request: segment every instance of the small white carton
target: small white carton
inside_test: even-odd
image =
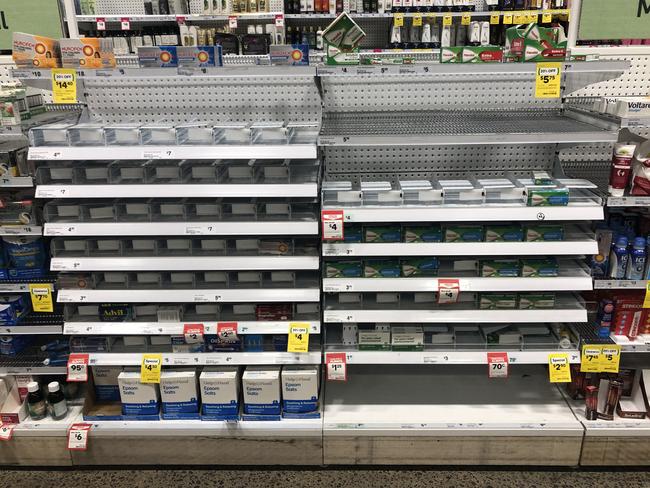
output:
[[[140,383],[140,372],[136,371],[123,371],[118,376],[123,415],[129,416],[148,415],[157,415],[159,410],[160,395],[158,385],[154,383]]]
[[[201,412],[203,416],[226,417],[237,416],[239,412],[239,404],[240,380],[241,374],[238,367],[222,366],[224,367],[210,367],[203,370],[200,376],[200,380],[202,407]]]
[[[242,381],[244,405],[244,413],[256,415],[277,415],[281,414],[280,366],[248,366],[242,377]]]
[[[315,412],[318,408],[319,372],[318,366],[314,365],[292,365],[283,367],[281,375],[282,383],[282,403],[284,412],[293,413]]]
[[[193,369],[179,369],[162,371],[160,381],[160,389],[163,414],[197,414],[199,410],[198,392],[196,371]]]

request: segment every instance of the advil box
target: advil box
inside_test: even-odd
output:
[[[112,42],[110,39],[91,38],[82,38],[78,39],[63,39],[59,40],[63,67],[70,68],[85,68],[89,69],[112,68],[116,67],[116,61],[114,56]]]

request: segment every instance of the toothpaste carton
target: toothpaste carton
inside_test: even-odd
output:
[[[503,52],[501,47],[497,46],[464,46],[460,54],[460,62],[465,63],[500,63],[503,59]]]
[[[440,225],[431,225],[429,226],[406,226],[404,229],[404,242],[410,243],[411,242],[442,242],[442,231]]]
[[[485,238],[486,242],[519,242],[523,240],[523,231],[521,225],[486,225]]]
[[[515,309],[517,304],[517,293],[481,293],[479,308],[484,310],[505,309]]]
[[[106,366],[96,366],[92,368],[93,379],[96,399],[101,402],[114,401],[120,401],[120,390],[118,378],[123,369],[122,367]]]
[[[399,261],[396,259],[369,259],[365,262],[364,273],[364,277],[369,278],[393,278],[400,277],[401,271]]]
[[[160,393],[158,384],[152,383],[140,383],[140,371],[123,371],[118,376],[118,381],[120,389],[120,395],[123,415],[132,417],[149,416],[158,416],[159,411]]]
[[[223,367],[210,367],[203,370],[200,376],[201,397],[202,401],[201,413],[203,420],[236,420],[239,416],[239,408],[240,386],[241,373],[239,367],[233,367],[225,366]]]
[[[525,242],[548,241],[562,241],[564,238],[564,229],[562,225],[545,224],[541,225],[531,224],[533,225],[527,225],[525,229]]]
[[[244,406],[244,413],[256,415],[279,415],[281,412],[280,366],[247,366],[242,378],[242,382]]]
[[[406,277],[415,276],[438,276],[439,263],[438,258],[432,257],[425,257],[423,258],[404,258],[400,260],[402,276]]]
[[[504,259],[502,260],[484,260],[479,262],[479,275],[482,277],[518,277],[521,269],[519,261],[511,259]]]
[[[327,261],[325,265],[326,277],[329,278],[344,278],[361,277],[363,274],[363,268],[361,260],[350,260],[348,261]]]
[[[297,365],[295,366],[284,366],[281,373],[282,383],[282,404],[284,413],[303,413],[318,411],[319,371],[318,366],[313,365],[305,366]]]
[[[484,240],[484,236],[483,227],[479,225],[471,226],[449,226],[445,228],[444,242],[480,242]]]
[[[196,371],[193,369],[179,369],[162,371],[160,381],[160,389],[162,405],[162,415],[164,419],[198,418],[199,406],[199,397],[198,393]]]
[[[394,226],[366,226],[364,229],[365,242],[370,243],[392,243],[401,242],[401,227],[398,225]]]
[[[569,202],[569,190],[566,188],[556,188],[552,189],[527,189],[527,196],[528,194],[527,202],[528,206],[567,206]]]
[[[553,258],[541,258],[539,259],[522,259],[521,263],[522,267],[521,277],[554,277],[558,276],[559,268],[557,260]]]

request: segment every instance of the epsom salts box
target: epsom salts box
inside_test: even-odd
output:
[[[282,403],[284,412],[296,413],[312,412],[318,410],[318,391],[319,375],[317,366],[285,366],[282,370],[281,376],[282,382]]]
[[[243,394],[244,404],[244,413],[258,415],[279,415],[281,412],[280,395],[280,366],[261,366],[259,367],[247,367],[242,377]]]
[[[187,418],[188,414],[192,414],[196,417],[199,410],[199,404],[196,371],[193,369],[162,370],[160,381],[160,388],[163,418]]]
[[[237,417],[239,412],[240,371],[238,367],[210,367],[203,370],[200,376],[201,397],[202,403],[201,414],[206,418],[222,419]]]
[[[96,366],[92,368],[93,379],[95,391],[95,396],[97,401],[120,401],[120,389],[118,381],[118,377],[122,371],[122,367],[117,366]]]
[[[140,371],[124,371],[119,374],[118,379],[123,415],[130,416],[154,416],[158,414],[159,410],[160,395],[158,385],[153,383],[140,383]]]

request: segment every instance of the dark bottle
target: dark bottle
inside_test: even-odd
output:
[[[59,420],[65,418],[68,412],[66,400],[58,382],[55,381],[48,384],[48,394],[47,399],[49,406],[48,408],[51,416],[55,420]]]
[[[514,0],[502,0],[502,10],[513,10],[514,8]]]
[[[168,0],[159,0],[159,14],[162,15],[169,15],[170,10],[169,8],[169,4]]]
[[[33,381],[28,384],[27,389],[28,387],[27,403],[29,415],[32,420],[41,420],[47,415],[47,411],[45,399],[41,390],[40,385],[36,382]]]
[[[525,10],[526,8],[526,0],[514,0],[514,10]]]

